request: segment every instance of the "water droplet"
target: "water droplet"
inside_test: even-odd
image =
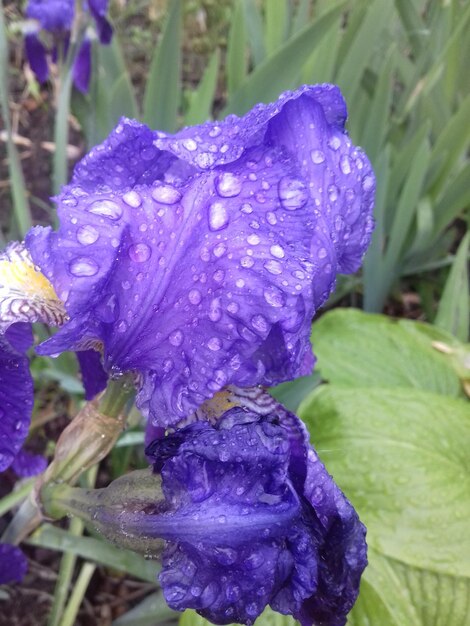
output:
[[[242,187],[242,183],[240,179],[231,173],[227,172],[224,172],[217,177],[215,185],[218,194],[223,197],[234,197],[240,194]]]
[[[307,203],[308,197],[308,191],[304,182],[298,179],[286,176],[281,179],[278,184],[278,193],[281,204],[286,210],[296,210],[302,208]]]
[[[150,257],[152,253],[151,248],[147,244],[143,243],[138,243],[130,246],[128,252],[130,259],[135,262],[140,263],[147,261]]]
[[[314,164],[320,164],[324,162],[325,160],[325,154],[320,150],[313,150],[311,153],[311,159]]]
[[[254,265],[254,261],[251,257],[247,256],[244,257],[243,256],[240,262],[241,266],[245,268],[250,268]]]
[[[214,281],[220,283],[224,280],[225,274],[225,273],[223,270],[219,269],[214,272],[213,277]]]
[[[349,155],[342,155],[340,159],[340,168],[343,173],[343,174],[347,175],[351,173],[351,162],[348,156]]]
[[[168,358],[163,361],[162,367],[164,372],[167,373],[168,373],[173,369],[174,365],[173,360]]]
[[[227,249],[225,244],[223,243],[218,243],[214,248],[213,252],[216,257],[219,258],[223,256]]]
[[[123,199],[126,204],[133,208],[137,208],[141,206],[142,200],[139,194],[135,191],[129,191],[123,195]]]
[[[243,203],[240,208],[240,209],[243,213],[250,214],[253,212],[253,208],[251,204],[247,203]]]
[[[267,303],[275,308],[279,308],[285,305],[285,297],[282,291],[273,285],[272,285],[264,290],[264,297]]]
[[[274,260],[268,260],[264,265],[264,266],[270,273],[274,275],[278,275],[282,273],[282,267],[280,263],[278,261]]]
[[[253,316],[251,322],[253,327],[257,330],[263,333],[264,333],[269,329],[269,325],[266,319],[263,315],[260,314],[258,315]]]
[[[337,200],[338,196],[338,187],[333,184],[328,186],[328,193],[329,199],[331,202],[335,202]]]
[[[362,182],[362,187],[365,192],[366,192],[372,189],[374,185],[374,180],[373,176],[369,175],[365,176]]]
[[[89,277],[93,276],[97,273],[99,268],[97,264],[93,259],[84,257],[78,257],[71,262],[69,268],[71,274],[77,277]]]
[[[99,233],[93,226],[89,225],[84,225],[79,228],[76,235],[78,242],[84,245],[90,245],[96,242],[99,237]]]
[[[214,157],[211,153],[205,152],[203,153],[199,153],[196,157],[196,162],[201,169],[206,169],[213,165],[214,161],[215,161]],[[222,149],[221,147],[221,151],[222,153]]]
[[[191,151],[195,151],[197,148],[197,144],[193,139],[189,138],[183,140],[182,144],[187,150]]]
[[[221,132],[221,128],[217,126],[215,126],[209,131],[209,135],[212,137],[217,137]]]
[[[169,334],[169,340],[170,344],[176,347],[180,346],[182,344],[184,337],[183,332],[178,329]]]
[[[341,141],[338,136],[332,136],[328,142],[328,144],[334,151],[338,150],[341,145]]]
[[[128,327],[126,322],[123,320],[121,320],[117,323],[116,328],[117,332],[121,333],[125,333]]]
[[[271,245],[270,252],[274,257],[281,259],[285,257],[285,253],[283,248],[280,245],[276,244],[272,246]]]
[[[110,219],[115,220],[119,219],[122,215],[123,211],[121,207],[116,202],[109,200],[104,199],[102,200],[98,200],[89,205],[88,210],[91,213],[105,217]]]
[[[202,297],[200,291],[197,289],[193,289],[189,291],[188,297],[189,301],[194,305],[198,305],[201,301]]]
[[[219,321],[222,315],[222,311],[220,302],[220,298],[215,298],[217,299],[212,300],[208,314],[211,321],[215,322]]]
[[[224,228],[228,225],[229,221],[229,216],[227,211],[223,203],[219,202],[215,202],[210,205],[209,210],[209,226],[212,231],[218,231]]]
[[[318,252],[318,258],[321,259],[325,258],[327,255],[327,250],[324,248],[320,248],[320,250]]]
[[[237,313],[239,309],[239,305],[235,302],[231,302],[227,305],[227,309],[230,313],[235,314]]]
[[[236,280],[236,283],[235,283],[238,288],[243,288],[245,285],[245,281],[241,278],[240,278]]]
[[[267,212],[266,214],[266,218],[267,222],[271,225],[276,225],[277,223],[277,219],[275,213],[271,212]]]
[[[160,203],[167,205],[172,205],[176,203],[180,200],[182,196],[180,192],[174,187],[166,184],[162,184],[157,186],[152,189],[152,196],[154,200]]]
[[[222,341],[217,337],[213,337],[208,340],[207,344],[208,348],[212,351],[217,351],[221,349],[222,347]]]
[[[259,236],[256,234],[252,234],[247,237],[247,242],[251,245],[257,245],[259,244],[261,240]]]

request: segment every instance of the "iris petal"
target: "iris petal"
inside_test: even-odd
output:
[[[47,58],[47,51],[36,33],[32,32],[25,35],[25,49],[28,62],[32,70],[36,76],[39,83],[43,83],[47,80],[49,73]]]
[[[348,141],[344,134],[345,105],[338,88],[322,84],[282,95],[277,103],[257,106],[246,116],[186,129],[173,136],[151,131],[136,122],[124,119],[109,138],[78,165],[72,182],[58,199],[61,230],[34,229],[26,241],[32,256],[66,304],[71,321],[40,349],[43,354],[82,349],[94,341],[104,343],[104,368],[110,373],[137,370],[141,384],[137,404],[161,426],[176,424],[224,386],[272,385],[309,372],[313,364],[309,340],[309,325],[316,310],[326,300],[334,286],[340,254],[343,272],[356,266],[367,244],[370,227],[370,195],[364,198],[358,191],[356,204],[348,209],[343,199],[332,209],[322,178],[331,170],[339,181],[340,163],[330,156],[322,174],[305,165],[304,152],[322,148],[330,136],[341,136],[345,147]],[[292,118],[296,120],[294,136],[303,136],[301,147],[286,130]],[[352,222],[338,234],[335,218]]]
[[[21,550],[15,546],[0,543],[0,584],[7,584],[13,582],[21,582],[27,570],[27,562],[25,557]]]

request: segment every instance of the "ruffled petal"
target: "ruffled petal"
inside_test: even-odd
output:
[[[106,388],[108,377],[102,366],[101,357],[100,353],[94,350],[85,350],[77,352],[77,356],[82,376],[82,379],[85,391],[85,399],[88,401],[92,400],[95,396]]]
[[[28,357],[13,348],[5,337],[0,335],[0,471],[4,470],[11,465],[27,437],[33,405],[33,381],[29,369]]]
[[[39,83],[45,83],[49,74],[49,70],[47,58],[47,50],[40,40],[37,34],[32,32],[25,35],[25,49],[27,60]]]
[[[21,582],[27,571],[27,562],[26,558],[22,552],[18,547],[7,544],[0,544],[0,585],[15,582]]]
[[[75,0],[29,0],[26,10],[27,17],[38,20],[42,28],[51,32],[64,31],[70,31],[74,17]]]
[[[104,366],[109,373],[136,370],[140,376],[139,407],[161,426],[175,425],[225,385],[272,385],[309,372],[313,364],[309,338],[310,320],[334,287],[340,253],[343,272],[357,263],[364,244],[340,244],[338,239],[365,243],[370,225],[370,205],[362,206],[362,195],[349,213],[342,201],[338,211],[331,209],[322,175],[304,163],[303,153],[285,130],[293,112],[301,118],[295,131],[303,130],[306,149],[321,151],[323,137],[340,136],[345,146],[349,146],[343,127],[347,110],[338,88],[322,84],[285,94],[274,104],[257,106],[247,116],[184,130],[171,137],[125,119],[110,136],[78,165],[72,182],[58,199],[61,227],[58,233],[37,228],[28,235],[27,244],[32,256],[65,302],[71,321],[40,349],[42,354],[81,349],[91,341],[104,343]],[[327,164],[339,181],[342,162],[329,157]],[[347,218],[353,224],[338,236],[336,217]]]
[[[92,56],[92,44],[89,38],[85,38],[75,59],[73,67],[73,79],[75,87],[82,93],[88,93],[91,75]]]

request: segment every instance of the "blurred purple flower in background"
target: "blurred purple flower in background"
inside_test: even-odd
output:
[[[313,364],[309,338],[312,317],[334,288],[337,272],[356,272],[371,237],[375,181],[367,156],[352,144],[345,131],[346,106],[338,87],[318,84],[283,94],[274,104],[260,104],[242,118],[231,116],[224,120],[187,128],[174,135],[153,131],[135,121],[123,119],[107,140],[88,154],[77,166],[72,181],[57,199],[60,221],[59,231],[38,227],[29,232],[26,243],[34,262],[48,278],[65,305],[70,320],[38,350],[43,355],[69,350],[103,349],[105,370],[113,376],[129,370],[139,373],[138,405],[157,425],[175,425],[226,385],[273,385],[310,372]]]
[[[27,570],[27,562],[25,557],[21,550],[15,546],[0,543],[0,585],[7,584],[14,582],[21,582]]]
[[[25,42],[25,48],[28,61],[39,82],[44,83],[47,79],[49,74],[48,53],[55,57],[59,54],[65,55],[70,43],[70,38],[75,16],[76,0],[30,0],[26,9],[26,15],[32,21],[26,25]],[[74,62],[72,69],[75,87],[84,93],[88,91],[91,73],[91,40],[88,32],[86,32]],[[83,4],[83,14],[92,16],[99,40],[103,44],[108,44],[112,37],[112,29],[106,17],[108,0],[86,0]],[[51,48],[47,48],[41,40],[41,31],[47,31],[52,37],[53,44]]]

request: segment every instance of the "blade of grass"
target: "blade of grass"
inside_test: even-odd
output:
[[[272,55],[280,46],[284,41],[288,31],[290,18],[288,0],[265,0],[264,4],[265,12],[265,44],[268,57]]]
[[[264,31],[262,19],[256,0],[242,0],[245,18],[245,22],[247,29],[249,43],[255,66],[259,65],[266,57],[266,53],[264,45]]]
[[[172,0],[166,24],[159,43],[151,61],[144,98],[143,113],[143,121],[152,128],[163,130],[169,132],[175,131],[177,127],[178,110],[181,94],[181,25],[182,17],[181,0]]]
[[[160,626],[162,621],[166,620],[170,620],[178,615],[168,607],[161,590],[146,597],[143,601],[113,622],[112,626],[154,626],[157,624]]]
[[[331,29],[337,27],[337,19],[344,7],[345,2],[341,1],[315,22],[307,26],[294,37],[289,40],[274,54],[265,59],[247,78],[241,87],[237,90],[229,101],[223,115],[230,113],[243,114],[258,102],[265,102],[276,99],[281,91],[293,87],[292,82],[298,74],[298,70],[307,59],[315,47],[323,38],[328,36]]]
[[[310,14],[311,0],[300,0],[292,22],[292,25],[290,33],[292,35],[296,33],[304,27],[306,23],[310,22]]]
[[[467,233],[460,244],[444,288],[435,320],[435,325],[450,332],[463,342],[468,341],[470,324],[470,305],[468,258],[470,243],[470,232]]]
[[[61,623],[61,626],[74,626],[83,599],[91,579],[96,569],[96,565],[92,563],[86,562],[82,567],[79,575],[74,585],[68,604],[64,611]]]
[[[238,0],[233,9],[232,23],[229,34],[227,48],[226,69],[227,83],[229,98],[238,89],[245,79],[247,68],[246,34],[245,19],[245,14],[242,0]]]
[[[9,175],[11,183],[11,192],[13,203],[14,218],[18,229],[19,236],[23,237],[32,225],[32,219],[26,193],[26,186],[18,153],[15,145],[12,140],[10,116],[8,98],[8,58],[9,60],[7,35],[5,26],[3,6],[0,4],[0,107],[3,117],[3,122],[6,132],[6,143],[8,162]]]
[[[207,120],[211,117],[213,103],[217,86],[218,73],[220,61],[220,52],[217,48],[213,54],[199,85],[195,93],[191,94],[191,100],[189,108],[185,116],[185,125],[193,125],[201,123]]]
[[[99,539],[92,537],[77,537],[61,529],[45,523],[26,540],[28,544],[59,551],[68,552],[80,557],[130,574],[142,580],[150,582],[155,582],[159,567],[157,561],[146,561],[139,555],[129,550],[119,549]]]

